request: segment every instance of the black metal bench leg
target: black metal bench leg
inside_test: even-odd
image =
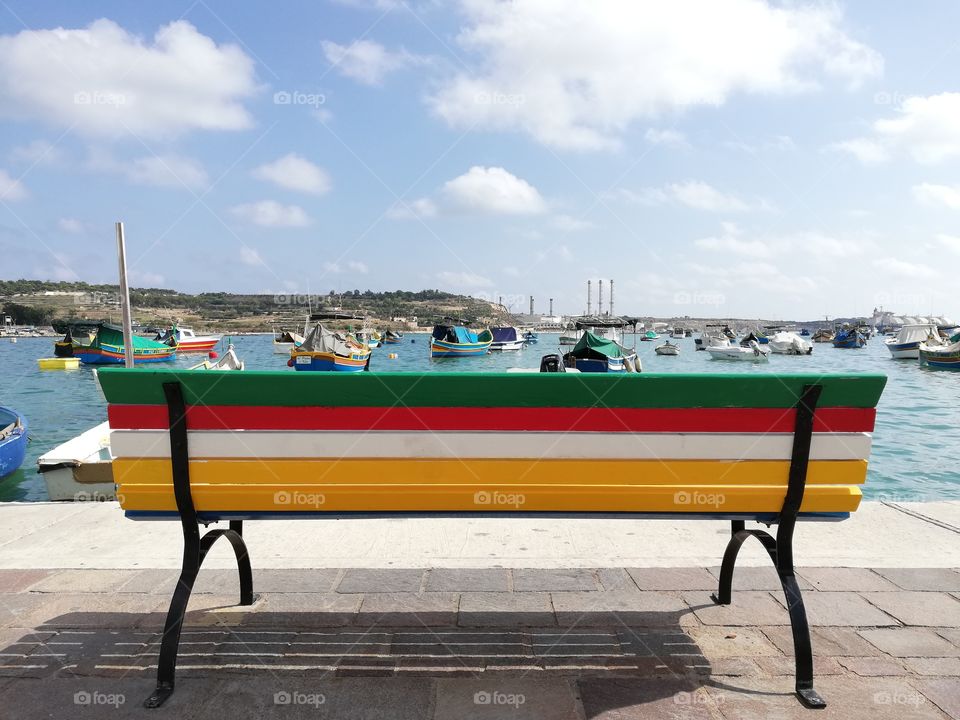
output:
[[[796,669],[796,694],[804,706],[817,709],[825,708],[826,703],[822,696],[814,689],[812,646],[807,618],[800,588],[794,575],[780,575],[791,623]]]
[[[179,383],[165,383],[164,387],[170,419],[171,458],[174,492],[183,530],[184,548],[181,573],[168,610],[161,641],[156,690],[143,702],[146,708],[158,708],[174,693],[176,665],[183,622],[193,587],[203,561],[216,541],[222,536],[229,540],[237,558],[240,590],[240,605],[251,605],[254,600],[252,585],[252,569],[247,549],[242,536],[242,521],[230,521],[229,528],[210,530],[201,537],[198,518],[192,500],[189,475],[189,458],[187,445],[186,409]]]

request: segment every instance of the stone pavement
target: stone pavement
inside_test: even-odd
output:
[[[255,606],[238,608],[236,571],[203,569],[192,599],[182,639],[177,691],[162,709],[147,712],[140,704],[152,689],[161,628],[176,574],[168,569],[0,569],[0,719],[67,718],[274,718],[551,718],[873,718],[960,718],[960,571],[949,568],[806,568],[799,570],[813,632],[817,686],[829,704],[825,712],[804,710],[792,695],[793,659],[789,623],[773,568],[737,567],[732,606],[716,607],[709,598],[717,583],[717,568],[404,568],[254,569]]]

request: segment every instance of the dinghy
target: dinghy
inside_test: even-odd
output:
[[[769,350],[762,347],[757,341],[752,339],[745,345],[737,345],[729,344],[725,346],[711,346],[706,348],[712,359],[753,362],[762,362],[768,360]]]
[[[811,342],[805,339],[796,333],[791,331],[779,331],[769,338],[768,344],[771,351],[776,354],[795,355],[808,355],[812,354],[813,346]]]
[[[676,356],[680,354],[680,349],[678,345],[672,344],[669,341],[655,348],[655,352],[657,355],[670,356]]]

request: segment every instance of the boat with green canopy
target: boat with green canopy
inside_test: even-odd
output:
[[[74,336],[73,343],[73,356],[79,358],[83,364],[123,364],[125,359],[124,348],[124,338],[122,328],[106,323],[98,325],[97,331],[89,343],[79,342]],[[132,338],[134,363],[171,361],[176,358],[176,348],[135,334]]]
[[[614,340],[601,337],[589,331],[585,331],[572,350],[564,355],[564,363],[565,367],[583,372],[602,372],[606,373],[633,372],[641,372],[641,364],[634,350],[625,348]]]

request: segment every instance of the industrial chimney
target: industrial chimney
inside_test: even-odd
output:
[[[586,314],[589,316],[592,310],[592,281],[588,279],[587,284],[587,310]]]
[[[598,279],[598,315],[603,316],[603,283],[602,279]]]
[[[613,279],[609,279],[609,314],[612,316],[614,313],[614,283]]]
[[[534,315],[534,296],[531,295],[529,299],[529,313],[531,316]]]
[[[553,298],[549,298],[549,317],[553,317]]]

